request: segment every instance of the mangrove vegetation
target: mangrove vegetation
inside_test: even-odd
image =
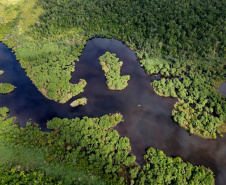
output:
[[[136,157],[130,153],[131,148],[128,137],[119,137],[118,131],[111,129],[124,119],[120,113],[109,115],[105,115],[99,118],[91,118],[85,117],[81,118],[67,119],[54,118],[46,123],[51,132],[42,132],[37,125],[32,125],[28,122],[25,128],[19,127],[17,124],[16,118],[7,116],[9,111],[6,107],[0,108],[0,147],[2,149],[0,152],[1,159],[7,159],[0,162],[1,182],[18,182],[19,178],[22,184],[30,182],[44,183],[73,184],[86,184],[88,179],[89,184],[127,184],[170,184],[174,183],[179,184],[205,184],[214,185],[214,180],[212,171],[203,167],[194,166],[187,162],[183,162],[181,158],[177,158],[167,157],[162,151],[151,148],[147,150],[147,153],[144,158],[146,162],[143,166],[139,166],[135,161]],[[25,157],[29,157],[25,161]]]
[[[81,105],[86,105],[87,103],[87,98],[83,97],[84,98],[80,98],[73,101],[70,105],[71,107],[75,107]]]
[[[0,40],[14,51],[17,59],[35,85],[44,96],[55,101],[64,103],[85,90],[86,82],[83,78],[76,84],[70,83],[71,73],[76,71],[76,65],[87,40],[93,37],[99,37],[116,38],[126,43],[130,48],[135,50],[145,71],[150,75],[160,73],[163,77],[160,81],[152,81],[155,92],[162,96],[178,97],[178,102],[172,112],[173,118],[178,124],[186,129],[191,133],[206,138],[222,137],[221,132],[225,132],[226,114],[226,98],[214,89],[226,80],[226,58],[225,53],[226,35],[225,31],[226,21],[226,2],[217,0],[151,0],[108,0],[96,1],[84,0],[80,1],[62,0],[16,0],[12,1],[0,0]],[[15,118],[7,116],[9,109],[0,107],[0,139],[1,147],[9,151],[23,151],[23,147],[41,152],[46,165],[54,167],[53,173],[49,173],[43,167],[36,165],[28,167],[18,159],[7,164],[0,164],[1,183],[30,183],[37,182],[41,184],[49,183],[60,184],[114,184],[214,184],[213,173],[207,168],[194,166],[177,158],[167,157],[162,151],[150,148],[144,158],[146,162],[142,167],[135,162],[136,157],[130,153],[131,147],[128,138],[119,136],[117,131],[112,128],[123,120],[121,113],[105,115],[99,118],[90,118],[86,117],[70,119],[55,118],[47,122],[47,126],[52,132],[42,132],[38,126],[28,123],[26,128],[19,127]],[[100,58],[102,67],[105,72],[109,88],[119,90],[124,89],[128,84],[129,76],[120,76],[120,68],[122,64],[118,60],[115,55],[107,52]],[[6,93],[12,91],[14,87],[8,84],[0,84],[1,93]],[[63,173],[71,168],[75,176]],[[59,164],[59,168],[57,168],[54,164]]]
[[[7,83],[0,83],[0,93],[3,94],[7,94],[13,91],[15,87],[15,86],[12,85]]]
[[[0,83],[0,93],[3,94],[7,94],[13,91],[16,87],[11,84],[7,83]],[[1,75],[5,72],[3,70],[0,70],[0,75]]]
[[[195,65],[191,62],[184,63],[172,60],[171,63],[164,63],[160,61],[158,63],[152,60],[141,60],[142,64],[146,70],[147,73],[152,74],[159,73],[164,76],[160,81],[154,80],[152,84],[157,94],[164,96],[178,97],[179,101],[175,106],[175,108],[172,112],[173,117],[175,122],[189,131],[190,133],[198,135],[205,138],[212,138],[216,139],[217,135],[222,136],[221,132],[225,132],[226,110],[226,98],[218,92],[215,88],[220,81],[226,80],[226,69],[223,64],[217,66],[213,66],[213,64],[204,64],[200,62]]]
[[[130,78],[130,76],[128,75],[121,76],[120,73],[121,67],[123,64],[123,62],[121,60],[119,63],[119,58],[116,58],[116,54],[110,53],[111,52],[106,52],[105,54],[99,57],[100,63],[102,67],[102,69],[105,73],[105,74],[107,81],[108,88],[112,90],[122,90],[124,89],[128,86],[128,82]]]
[[[201,60],[214,63],[225,63],[225,12],[225,5],[224,1],[207,1],[201,0],[188,2],[186,1],[145,1],[141,0],[133,1],[90,1],[86,0],[73,2],[60,0],[56,2],[52,0],[47,1],[43,0],[39,1],[25,2],[25,0],[18,0],[13,3],[3,0],[1,4],[0,40],[2,41],[14,50],[18,59],[33,82],[45,96],[56,101],[65,102],[82,91],[86,83],[72,85],[69,81],[75,65],[74,61],[78,59],[87,39],[97,36],[112,38],[113,37],[123,41],[132,48],[136,50],[138,57],[147,59],[159,57],[162,59],[170,56],[174,58],[179,56],[184,63],[187,59],[194,60],[196,66],[196,60]]]

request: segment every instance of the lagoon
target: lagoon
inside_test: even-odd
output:
[[[0,83],[10,83],[17,87],[12,93],[5,95],[0,95],[0,107],[5,106],[10,109],[10,115],[17,117],[18,122],[25,124],[20,124],[24,127],[26,122],[30,120],[40,125],[43,130],[47,131],[46,122],[55,117],[63,118],[65,117],[70,118],[87,116],[92,117],[98,117],[110,113],[120,112],[123,116],[125,121],[114,128],[119,132],[120,136],[127,136],[130,140],[133,154],[137,156],[137,162],[141,164],[143,163],[142,157],[148,147],[153,147],[162,150],[169,156],[179,156],[185,161],[192,163],[194,165],[203,165],[213,170],[215,174],[216,184],[223,184],[226,180],[226,136],[213,140],[207,140],[194,135],[191,135],[172,120],[171,112],[175,103],[177,102],[177,98],[167,98],[158,96],[154,91],[150,83],[155,77],[146,74],[140,64],[135,52],[130,50],[127,46],[120,41],[114,39],[98,38],[94,38],[88,41],[76,65],[74,74],[72,73],[71,83],[78,83],[80,79],[84,79],[88,82],[85,91],[64,104],[57,103],[44,97],[37,89],[26,75],[26,73],[21,67],[11,50],[0,42],[0,70],[4,70],[4,74],[0,76]],[[113,91],[108,89],[103,71],[98,58],[106,52],[116,53],[116,57],[120,59],[123,63],[121,70],[121,75],[130,75],[130,79],[126,88],[120,91]],[[70,105],[75,99],[85,97],[88,99],[86,106],[71,107]]]

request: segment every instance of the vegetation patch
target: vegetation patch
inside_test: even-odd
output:
[[[2,9],[1,16],[3,21],[0,24],[0,40],[4,42],[8,47],[12,47],[15,53],[17,58],[20,62],[22,67],[25,69],[27,74],[35,85],[45,97],[52,99],[61,103],[65,103],[71,98],[84,91],[86,83],[82,78],[78,84],[72,84],[68,81],[71,79],[71,72],[74,72],[75,66],[74,60],[77,60],[85,44],[85,37],[79,34],[79,29],[64,30],[65,33],[57,34],[53,37],[48,37],[48,39],[42,34],[34,31],[34,24],[41,25],[38,17],[43,11],[41,7],[37,3],[37,1],[25,1],[22,0],[14,5],[3,4],[5,6],[0,6]],[[8,17],[9,13],[8,14],[9,8],[11,13],[16,14]]]
[[[121,90],[125,89],[128,85],[128,81],[130,80],[130,76],[128,75],[121,76],[120,73],[121,65],[122,67],[123,63],[121,60],[119,63],[119,58],[115,58],[116,54],[113,54],[109,52],[106,52],[105,54],[100,57],[99,56],[100,63],[105,74],[107,80],[107,84],[110,90]]]
[[[0,120],[0,159],[0,169],[2,182],[8,183],[20,180],[20,183],[33,182],[39,183],[80,184],[157,184],[171,184],[174,182],[178,184],[214,184],[213,174],[210,170],[203,167],[197,167],[182,161],[181,158],[175,158],[167,157],[162,151],[150,148],[144,158],[146,162],[143,166],[139,166],[135,161],[136,157],[130,154],[131,148],[128,137],[119,137],[118,132],[112,128],[124,119],[120,113],[109,115],[105,115],[99,118],[89,118],[87,117],[71,119],[66,119],[55,118],[47,122],[47,127],[53,131],[49,132],[44,132],[36,125],[27,124],[26,128],[19,127],[15,122],[15,118],[7,117],[6,114],[9,110],[5,107],[0,109],[1,113]]]
[[[7,115],[9,111],[10,110],[6,107],[0,107],[0,115],[3,117],[7,116]]]
[[[60,164],[51,164],[47,162],[45,158],[46,152],[42,150],[38,150],[24,146],[20,145],[7,145],[4,141],[0,140],[0,155],[1,159],[0,164],[0,178],[1,176],[0,184],[8,184],[12,183],[21,184],[59,184],[57,185],[64,184],[99,184],[103,185],[106,184],[96,177],[95,176],[91,176],[80,169],[76,169],[68,168],[64,165]]]
[[[70,105],[71,107],[75,107],[81,105],[86,105],[87,103],[87,98],[84,97],[73,101]]]
[[[12,85],[7,83],[0,83],[0,93],[3,94],[7,94],[11,92],[15,89],[15,86]]]
[[[45,89],[45,96],[56,101],[65,102],[82,91],[82,87],[69,83],[71,73],[74,69],[74,61],[78,59],[87,39],[97,36],[112,38],[112,37],[124,41],[127,45],[136,50],[138,57],[144,59],[148,62],[152,61],[169,64],[168,56],[175,60],[180,57],[183,64],[187,59],[205,61],[204,64],[212,63],[214,67],[225,62],[225,16],[220,12],[226,12],[224,2],[199,0],[187,3],[176,0],[168,4],[163,1],[132,1],[128,3],[127,1],[91,1],[87,0],[72,2],[69,0],[60,0],[56,2],[53,0],[46,1],[42,0],[38,1],[34,1],[16,0],[12,1],[2,0],[0,8],[0,40],[4,42],[8,47],[12,47],[25,70],[39,90]],[[60,81],[64,81],[65,87],[62,87]],[[132,8],[134,11],[127,11]],[[193,65],[198,65],[194,61]]]
[[[142,64],[148,73],[152,74],[159,73],[167,78],[163,78],[159,81],[155,80],[152,85],[157,94],[161,96],[165,96],[178,97],[180,102],[175,105],[175,108],[172,112],[173,117],[175,122],[189,131],[190,133],[198,135],[204,138],[212,138],[216,139],[217,135],[222,136],[221,132],[225,132],[224,126],[225,128],[226,112],[226,98],[216,91],[215,87],[219,80],[220,79],[225,80],[225,76],[226,70],[223,66],[225,64],[219,63],[217,69],[213,65],[215,64],[204,64],[199,61],[194,65],[190,60],[185,63],[177,62],[172,62],[172,61],[167,64],[161,63],[152,65],[149,61],[141,60]]]
[[[225,129],[225,115],[226,111],[225,100],[214,88],[216,81],[225,80],[225,15],[225,1],[214,0],[210,1],[202,0],[188,2],[177,0],[168,2],[156,0],[150,1],[141,1],[109,0],[95,1],[85,0],[81,1],[61,0],[36,1],[16,0],[2,0],[0,6],[0,38],[8,47],[12,47],[18,59],[32,81],[41,92],[45,92],[46,97],[59,102],[66,102],[72,97],[83,91],[86,83],[83,79],[79,84],[71,84],[69,80],[75,67],[74,61],[78,59],[87,39],[97,36],[120,39],[135,50],[148,74],[160,73],[168,78],[159,82],[152,83],[156,92],[162,95],[177,97],[182,100],[175,107],[173,111],[174,120],[192,133],[215,138],[221,129]],[[2,117],[0,119],[0,138],[8,144],[23,145],[45,151],[46,162],[63,164],[70,168],[82,169],[91,176],[94,174],[110,184],[130,183],[134,184],[172,184],[176,182],[180,184],[213,184],[213,174],[208,170],[202,167],[192,167],[178,159],[167,158],[158,150],[148,150],[145,158],[147,162],[142,168],[135,163],[135,156],[129,154],[130,147],[128,138],[118,136],[118,132],[111,128],[123,119],[118,115],[106,115],[100,118],[66,119],[55,118],[47,123],[52,132],[46,133],[28,124],[26,128],[20,128],[14,124],[15,118],[6,118],[7,109],[0,109]],[[126,83],[119,81],[123,88]],[[77,184],[81,183],[78,178]]]
[[[184,184],[182,185],[191,184],[214,184],[214,180],[212,171],[208,169],[205,169],[202,165],[201,167],[193,166],[193,165],[189,163],[183,162],[181,158],[177,157],[174,158],[166,156],[162,151],[157,149],[149,148],[146,155],[144,155],[144,159],[146,160],[146,165],[145,163],[142,167],[142,171],[139,173],[137,182],[135,183],[140,185],[149,184],[153,185],[160,184]]]

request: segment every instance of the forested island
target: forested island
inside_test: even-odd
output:
[[[75,96],[83,92],[87,82],[82,78],[77,84],[70,83],[71,73],[76,71],[76,65],[87,40],[96,37],[103,37],[119,39],[136,52],[141,64],[149,75],[162,74],[162,80],[154,80],[151,84],[158,95],[169,97],[177,97],[178,101],[172,113],[174,121],[191,133],[206,138],[212,138],[223,137],[222,133],[226,131],[226,100],[224,96],[218,93],[216,89],[226,80],[226,63],[225,49],[226,35],[225,30],[226,6],[225,1],[213,0],[182,1],[178,0],[171,1],[157,0],[149,1],[139,0],[135,1],[113,0],[92,1],[88,0],[79,1],[61,0],[36,0],[32,1],[20,0],[11,1],[4,0],[0,1],[0,40],[15,52],[16,57],[27,74],[34,84],[45,97],[60,103],[65,103]],[[0,173],[1,177],[0,183],[5,184],[9,183],[70,184],[208,184],[215,184],[213,171],[202,166],[194,166],[178,157],[168,157],[160,150],[152,148],[148,149],[144,155],[145,165],[136,164],[136,157],[130,153],[131,149],[128,137],[120,137],[118,132],[112,128],[124,120],[120,113],[105,115],[99,118],[92,118],[88,117],[69,119],[54,118],[46,123],[51,132],[44,132],[35,124],[27,123],[26,128],[20,127],[15,117],[9,117],[9,108],[4,107],[0,109]],[[0,84],[1,93],[7,93],[13,90],[15,86]],[[102,59],[102,64],[108,61],[116,61],[115,56],[107,52]],[[114,89],[123,89],[126,85],[118,86],[112,84]],[[128,76],[124,80],[127,84]],[[104,57],[111,58],[105,61]]]
[[[15,86],[11,85],[13,84],[5,83],[0,83],[0,93],[3,94],[7,94],[11,92],[15,89]],[[0,75],[1,75],[5,72],[3,70],[0,70]]]
[[[123,63],[121,60],[119,63],[119,58],[115,58],[116,54],[112,54],[108,52],[105,53],[105,54],[98,58],[100,59],[100,63],[105,74],[107,81],[108,88],[112,90],[121,90],[125,89],[128,85],[128,82],[130,78],[130,76],[128,75],[121,76],[120,73],[121,65],[122,67]]]
[[[70,105],[70,106],[75,107],[80,105],[84,105],[87,104],[87,98],[82,97],[84,98],[80,98],[73,101]]]

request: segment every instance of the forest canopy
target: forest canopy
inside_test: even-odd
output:
[[[75,184],[108,184],[135,184],[139,185],[146,184],[198,184],[213,185],[214,181],[213,172],[205,167],[194,166],[187,162],[183,162],[181,158],[177,157],[176,158],[168,157],[161,151],[153,148],[149,148],[146,155],[144,156],[145,164],[141,166],[135,162],[136,157],[130,153],[131,149],[130,143],[128,137],[120,137],[118,132],[112,128],[124,120],[122,115],[118,113],[110,115],[105,115],[99,118],[91,118],[87,117],[70,119],[64,118],[65,119],[55,118],[46,123],[51,132],[42,132],[37,125],[31,125],[31,123],[27,123],[26,128],[19,127],[16,123],[16,118],[6,116],[10,109],[4,107],[0,109],[0,156],[2,160],[0,162],[0,172],[1,178],[0,182],[12,182],[12,178],[16,183],[19,178],[21,183],[32,182],[44,183]]]
[[[120,73],[121,67],[123,64],[123,62],[121,60],[119,63],[119,58],[116,58],[116,54],[108,52],[105,53],[105,54],[99,57],[100,63],[102,67],[102,69],[105,73],[105,74],[107,81],[108,88],[112,90],[121,90],[125,89],[128,85],[128,81],[130,80],[130,76],[129,75],[125,75],[121,76]]]
[[[0,3],[0,40],[13,49],[17,58],[29,77],[39,90],[48,98],[63,103],[85,90],[86,82],[82,78],[78,84],[70,84],[71,73],[76,71],[76,64],[87,40],[93,37],[103,37],[119,39],[124,42],[135,51],[147,73],[152,74],[159,73],[165,77],[160,81],[155,81],[151,84],[159,95],[178,97],[179,101],[172,113],[175,121],[192,133],[209,138],[215,138],[225,128],[225,98],[215,91],[215,87],[226,80],[225,44],[226,40],[226,2],[217,0],[151,0],[104,0],[100,1],[80,0],[76,1],[66,0],[36,0],[32,1],[22,0],[9,1],[3,0]],[[39,128],[28,123],[26,128],[21,128],[16,125],[15,118],[7,117],[8,108],[0,108],[0,134],[1,144],[11,145],[17,149],[22,146],[43,152],[43,160],[49,165],[58,164],[65,170],[71,168],[86,174],[83,183],[96,181],[102,183],[100,179],[110,184],[170,184],[174,183],[183,184],[214,184],[213,172],[203,167],[196,167],[177,158],[167,157],[162,151],[154,149],[148,149],[144,158],[146,162],[142,167],[135,163],[135,156],[130,154],[131,149],[128,138],[119,136],[117,132],[111,128],[123,120],[121,114],[105,115],[100,118],[83,118],[65,119],[55,118],[47,123],[52,132],[42,132]],[[44,182],[57,182],[60,175],[56,173],[51,175],[46,172],[39,172],[41,166],[24,171],[25,167],[15,171],[16,162],[0,167],[0,172],[14,178],[20,176],[32,178],[40,177]],[[79,175],[72,178],[61,175],[62,183],[68,184],[82,181]]]
[[[74,70],[74,61],[78,59],[87,39],[97,36],[112,38],[112,37],[123,41],[132,48],[135,49],[139,58],[144,58],[148,60],[158,57],[165,60],[172,59],[174,60],[179,58],[184,63],[188,60],[194,60],[194,64],[204,61],[213,65],[210,67],[220,66],[225,68],[225,19],[226,5],[224,1],[212,0],[184,1],[178,0],[174,1],[158,0],[149,1],[141,0],[134,1],[124,0],[111,0],[95,1],[85,0],[81,1],[59,0],[44,0],[27,2],[20,0],[18,3],[13,5],[5,1],[1,3],[1,12],[0,16],[3,21],[0,24],[0,40],[10,47],[12,47],[26,72],[33,82],[45,96],[56,101],[65,102],[83,91],[85,83],[74,85],[69,82],[71,74]],[[63,81],[65,85],[63,86],[59,81]],[[46,72],[45,76],[41,75]]]

